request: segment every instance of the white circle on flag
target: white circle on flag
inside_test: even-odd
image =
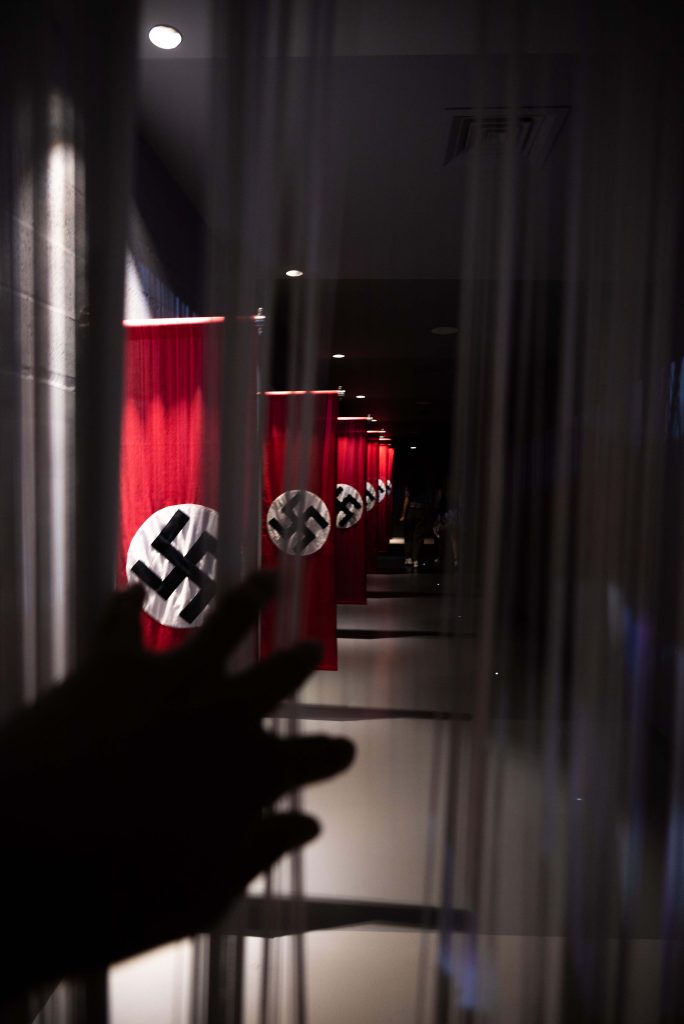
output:
[[[379,504],[385,499],[386,493],[385,484],[382,478],[379,478],[378,481],[377,495]]]
[[[392,482],[389,478],[386,482],[386,491],[389,496],[392,492]]]
[[[358,524],[363,514],[363,500],[358,490],[351,485],[342,483],[337,485],[336,490],[336,526],[341,529],[348,529]]]
[[[162,625],[181,629],[199,627],[209,615],[215,592],[218,516],[215,510],[199,504],[186,503],[165,507],[153,513],[139,528],[131,540],[126,559],[126,575],[131,584],[143,584],[145,589],[143,610]]]
[[[375,506],[377,496],[375,487],[369,482],[367,481],[365,491],[365,498],[366,510],[369,511]]]
[[[327,505],[318,495],[307,490],[292,490],[281,493],[271,504],[266,515],[266,523],[268,534],[273,544],[286,554],[295,555],[311,555],[320,550],[326,542],[330,533],[331,518]]]

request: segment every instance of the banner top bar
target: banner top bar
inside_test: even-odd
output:
[[[210,316],[207,317],[167,318],[131,319],[123,319],[123,326],[128,327],[159,326],[184,325],[215,323],[221,323],[225,322],[225,317],[221,316]]]

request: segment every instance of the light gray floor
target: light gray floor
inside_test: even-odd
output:
[[[472,711],[476,671],[476,656],[472,606],[455,595],[455,580],[442,580],[438,574],[372,574],[368,578],[368,604],[361,606],[337,606],[339,669],[335,672],[317,672],[300,691],[299,700],[303,704],[348,706],[387,710],[466,714]]]

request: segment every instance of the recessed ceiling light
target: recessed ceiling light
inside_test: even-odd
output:
[[[171,50],[179,46],[182,40],[182,36],[180,32],[172,26],[166,25],[156,25],[149,30],[148,37],[151,43],[160,49]]]
[[[341,353],[336,353],[332,355],[333,360],[334,359],[341,359],[345,358],[345,354]]]
[[[354,396],[357,399],[365,399],[367,395],[363,394],[359,394]]]
[[[303,271],[296,269],[290,269],[285,272],[286,276],[291,277],[298,277],[303,276]]]
[[[441,336],[452,335],[457,334],[459,330],[455,327],[449,326],[439,326],[431,329],[431,333]]]
[[[416,450],[417,448],[417,446],[410,446],[410,450]]]

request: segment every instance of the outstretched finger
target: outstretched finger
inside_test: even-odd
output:
[[[293,693],[316,668],[320,661],[321,653],[319,645],[310,643],[302,643],[272,656],[235,678],[230,688],[231,698],[239,702],[249,714],[255,718],[261,718],[269,714],[277,704]]]
[[[270,571],[260,571],[253,574],[237,588],[219,599],[216,610],[195,638],[172,656],[181,668],[186,661],[194,675],[214,671],[221,668],[225,660],[256,623],[260,612],[277,591],[277,575]]]
[[[144,587],[137,585],[115,593],[110,600],[97,630],[94,647],[99,654],[114,655],[124,655],[137,654],[141,649],[140,614],[144,597]]]
[[[243,849],[237,855],[235,869],[237,883],[242,888],[257,875],[268,870],[283,854],[295,850],[316,837],[320,831],[318,823],[306,814],[294,813],[268,815],[249,829]]]
[[[354,745],[348,739],[323,736],[308,736],[280,740],[277,758],[277,771],[273,771],[267,782],[273,788],[263,796],[268,802],[272,802],[288,791],[310,783],[324,780],[346,769],[352,763],[355,753]]]

